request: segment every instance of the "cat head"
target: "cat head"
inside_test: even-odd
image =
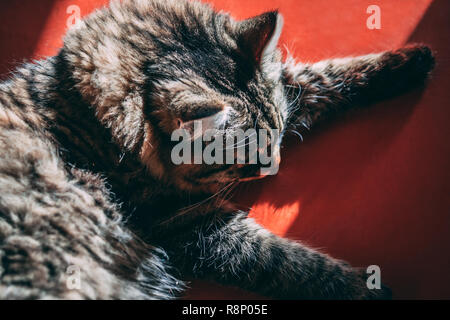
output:
[[[228,146],[233,148],[243,144],[257,143],[257,154],[267,147],[275,166],[279,163],[279,146],[288,111],[282,80],[282,67],[281,54],[277,46],[284,20],[278,12],[273,11],[242,21],[237,21],[226,14],[214,12],[208,5],[194,1],[131,1],[113,2],[110,8],[98,11],[69,31],[61,54],[71,67],[76,86],[83,96],[95,109],[101,123],[111,129],[114,139],[126,152],[135,153],[151,175],[183,190],[198,191],[211,191],[232,181],[259,178],[263,176],[260,163],[231,163],[226,161],[222,164],[190,163],[175,164],[173,158],[173,150],[177,143],[173,138],[173,133],[179,129],[188,134],[188,141],[193,147],[198,133],[203,134],[210,130],[220,129],[223,136],[239,138],[238,132],[253,130],[251,135]],[[265,140],[259,135],[262,128],[270,138]]]

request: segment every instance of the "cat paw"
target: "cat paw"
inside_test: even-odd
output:
[[[428,78],[430,73],[434,67],[435,63],[435,59],[432,51],[428,46],[415,44],[416,45],[409,45],[394,51],[390,51],[383,53],[379,62],[379,67],[376,77],[372,78],[370,87],[372,92],[377,92],[379,99],[392,97],[409,90],[415,87],[422,86]]]
[[[423,45],[417,44],[419,45],[414,45],[406,46],[398,51],[403,54],[407,57],[407,63],[411,68],[412,73],[416,75],[419,78],[426,78],[435,65],[435,58],[433,53],[430,47]]]
[[[404,81],[413,85],[425,81],[435,65],[435,58],[431,48],[425,45],[417,44],[409,45],[395,51],[387,53],[386,58],[390,60],[390,63],[393,73],[399,73]]]
[[[367,295],[363,297],[363,299],[370,300],[391,300],[392,298],[392,290],[388,287],[382,284],[380,289],[368,289],[369,291]]]
[[[370,289],[367,284],[367,273],[364,271],[360,271],[359,276],[360,281],[357,287],[356,292],[355,299],[360,300],[392,300],[392,290],[388,287],[383,284],[382,283],[379,289],[375,288]]]
[[[381,288],[379,289],[376,288],[370,289],[366,286],[360,291],[360,295],[358,295],[354,298],[357,300],[391,300],[392,298],[392,290],[388,287],[383,284],[381,284]]]

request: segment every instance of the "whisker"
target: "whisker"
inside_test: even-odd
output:
[[[239,181],[235,182],[234,181],[230,188],[228,188],[228,189],[223,196],[219,205],[217,206],[220,208],[221,208],[226,200],[232,197],[231,195],[230,197],[231,192],[236,189],[236,188],[239,183]],[[216,206],[219,199],[219,197],[216,201]]]
[[[194,209],[197,208],[203,204],[218,196],[228,188],[233,185],[234,181],[232,181],[211,196],[203,200],[191,205],[185,207],[178,210],[180,212],[166,220],[162,221],[159,225],[163,225],[168,223],[173,220],[182,216],[190,212]]]
[[[235,149],[245,147],[255,142],[257,142],[258,139],[256,139],[258,138],[254,139],[243,145],[235,146],[233,146],[229,148],[225,148],[224,150],[232,150],[230,149],[237,150]]]
[[[298,131],[290,129],[292,130],[289,131],[295,134],[300,138],[302,142],[304,141],[303,137]]]
[[[226,150],[230,149],[234,149],[241,146],[238,145],[247,139],[248,139],[252,138],[255,134],[256,136],[256,132],[253,133],[247,137],[244,138],[239,141],[233,145],[232,146],[228,146],[228,147],[224,149]],[[256,141],[257,139],[255,140],[255,139],[250,142],[252,142]],[[248,145],[248,143],[244,145],[244,146]]]
[[[294,100],[294,102],[293,100],[290,104],[290,106],[293,106],[298,100],[303,93],[303,91],[301,85],[298,85],[299,92]]]

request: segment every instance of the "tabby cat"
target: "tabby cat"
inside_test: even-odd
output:
[[[239,181],[259,178],[259,165],[174,165],[171,160],[171,132],[191,122],[212,117],[229,130],[255,128],[275,128],[281,131],[307,129],[317,122],[351,106],[368,104],[423,84],[434,64],[432,52],[427,46],[413,45],[394,51],[349,58],[328,60],[312,64],[297,63],[291,58],[284,60],[277,46],[283,23],[282,16],[276,11],[238,22],[225,13],[218,13],[202,2],[177,0],[126,0],[112,2],[110,6],[96,11],[68,31],[62,48],[56,56],[23,65],[0,85],[0,299],[171,299],[181,296],[187,284],[177,278],[203,278],[243,288],[269,297],[293,299],[380,299],[391,297],[389,288],[367,289],[365,273],[343,262],[293,241],[276,236],[253,221],[219,195]],[[79,287],[70,286],[73,275],[69,270],[78,270]]]

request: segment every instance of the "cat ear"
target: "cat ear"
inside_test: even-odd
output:
[[[257,63],[261,63],[265,57],[271,54],[276,49],[282,30],[284,22],[283,16],[276,11],[271,11],[255,17],[242,21],[238,23],[238,34],[239,44],[250,53]]]

